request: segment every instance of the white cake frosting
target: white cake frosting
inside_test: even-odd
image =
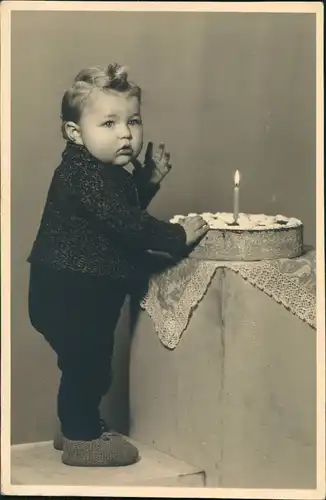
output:
[[[289,218],[282,215],[276,215],[274,216],[262,214],[250,214],[240,213],[238,218],[237,225],[234,225],[234,220],[233,213],[221,212],[214,213],[208,212],[201,213],[203,214],[190,213],[186,216],[182,215],[176,215],[169,221],[172,223],[177,223],[188,217],[192,217],[199,215],[203,218],[212,230],[217,229],[224,229],[249,230],[265,230],[270,229],[291,228],[297,227],[302,225],[301,221],[293,217]]]

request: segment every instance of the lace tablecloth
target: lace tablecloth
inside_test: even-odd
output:
[[[175,263],[166,264],[162,270],[152,275],[147,288],[140,301],[141,308],[146,310],[153,322],[160,341],[169,349],[174,349],[178,344],[191,318],[193,312],[203,298],[218,268],[227,268],[237,273],[244,279],[271,297],[313,328],[316,328],[316,251],[309,248],[302,257],[295,259],[284,259],[269,261],[250,262],[204,261],[187,258]]]

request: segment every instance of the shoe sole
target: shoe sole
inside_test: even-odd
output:
[[[81,464],[73,463],[69,463],[63,459],[62,458],[62,463],[67,466],[73,467],[92,468],[101,468],[105,467],[112,468],[122,467],[126,467],[137,464],[141,459],[140,455],[135,461],[127,464],[91,464],[79,463]]]

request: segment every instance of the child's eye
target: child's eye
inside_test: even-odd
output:
[[[141,119],[137,118],[139,119],[131,119],[129,122],[130,125],[141,125],[142,121],[141,123]]]
[[[105,126],[110,128],[114,125],[114,121],[113,120],[109,120],[105,122],[104,125]]]

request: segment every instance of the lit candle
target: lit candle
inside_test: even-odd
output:
[[[239,210],[239,192],[240,174],[238,170],[235,172],[234,179],[234,195],[233,208],[233,212],[234,224],[238,224]]]

